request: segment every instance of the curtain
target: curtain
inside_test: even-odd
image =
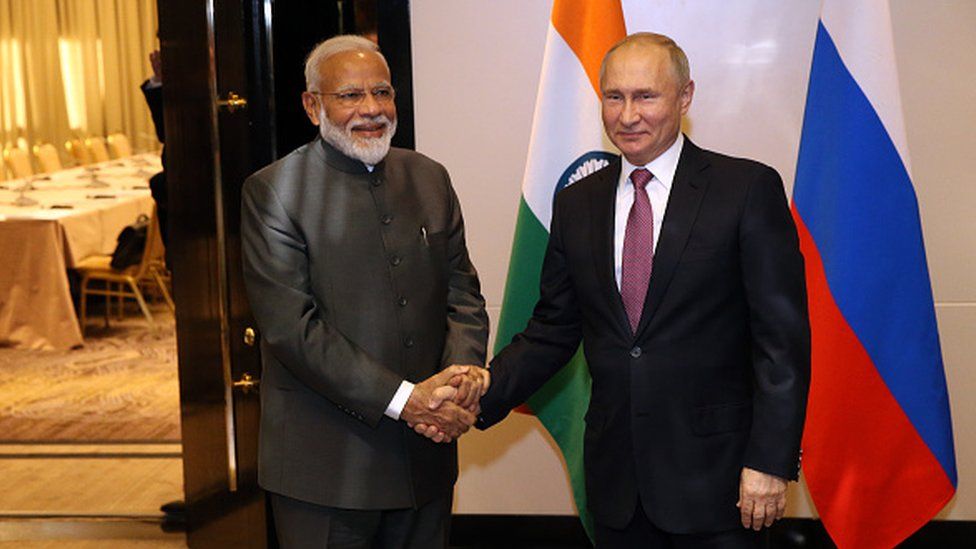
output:
[[[121,133],[126,134],[136,151],[158,149],[150,114],[138,86],[152,73],[147,54],[157,47],[156,0],[0,0],[0,146],[27,148],[38,143],[53,143],[60,152],[64,164],[72,163],[62,147],[67,139]]]

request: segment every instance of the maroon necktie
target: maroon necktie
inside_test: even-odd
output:
[[[627,219],[622,255],[621,294],[624,305],[633,333],[635,333],[639,324],[651,274],[653,255],[653,217],[651,204],[645,188],[653,176],[647,169],[639,168],[631,173],[630,178],[634,186],[634,201]]]

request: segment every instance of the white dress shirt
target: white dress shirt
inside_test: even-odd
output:
[[[683,135],[679,133],[678,137],[671,147],[649,163],[643,166],[635,166],[623,157],[621,171],[616,194],[614,225],[614,271],[618,290],[620,289],[622,268],[623,250],[627,220],[634,201],[634,186],[630,179],[630,175],[635,169],[644,168],[651,172],[653,179],[647,184],[646,189],[652,209],[653,219],[652,247],[655,251],[674,178],[684,141]]]

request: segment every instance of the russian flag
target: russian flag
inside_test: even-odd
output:
[[[826,0],[817,30],[794,189],[793,209],[805,258],[812,334],[812,378],[803,448],[803,471],[814,502],[828,532],[839,547],[894,547],[931,519],[954,496],[957,480],[948,397],[916,196],[912,182],[898,88],[888,0]]]

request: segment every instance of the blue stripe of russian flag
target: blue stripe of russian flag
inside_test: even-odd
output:
[[[821,255],[828,286],[842,314],[866,350],[884,382],[941,466],[954,486],[957,480],[948,398],[916,196],[904,163],[874,108],[845,66],[826,28],[819,23],[801,141],[793,199],[796,210],[805,223]]]

